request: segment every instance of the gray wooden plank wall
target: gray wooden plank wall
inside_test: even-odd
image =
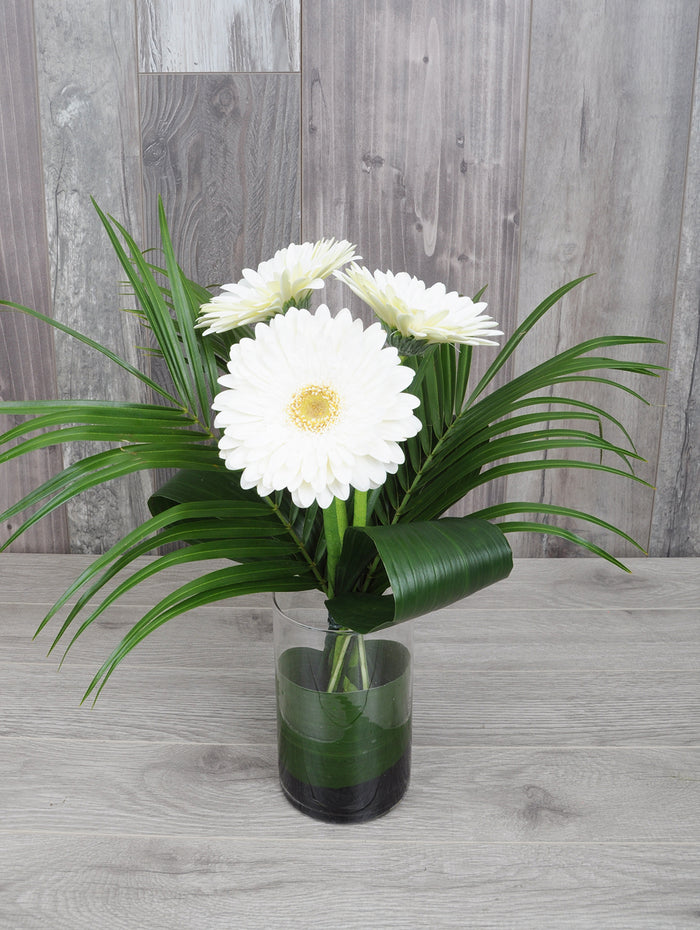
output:
[[[204,284],[227,282],[293,239],[333,235],[351,238],[369,266],[404,270],[468,293],[487,283],[490,310],[508,332],[549,292],[580,273],[597,272],[550,315],[513,363],[519,369],[594,332],[628,332],[659,337],[669,345],[647,350],[649,360],[670,366],[669,374],[641,386],[650,408],[616,393],[614,404],[647,461],[640,473],[655,489],[564,470],[483,489],[460,508],[465,511],[507,493],[510,499],[556,501],[599,512],[658,555],[700,555],[700,421],[698,387],[700,184],[697,42],[700,0],[508,0],[226,0],[196,6],[181,0],[41,0],[6,0],[0,12],[0,158],[0,296],[32,305],[106,342],[131,358],[138,335],[117,282],[119,275],[90,203],[90,195],[131,229],[144,246],[155,244],[155,198],[162,194],[184,266]],[[0,396],[136,396],[132,385],[82,351],[12,313],[0,316]],[[28,551],[100,551],[143,516],[152,481],[143,475],[91,495],[36,528],[12,548]],[[15,499],[56,468],[62,456],[48,452],[27,466],[2,469],[0,505]],[[574,554],[558,540],[529,536],[514,546],[523,555]],[[626,556],[631,547],[590,529],[586,535]],[[327,299],[357,306],[335,286]],[[484,368],[493,350],[477,352],[477,368]],[[62,461],[71,462],[82,450],[66,447]]]

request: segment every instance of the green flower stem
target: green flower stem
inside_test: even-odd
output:
[[[342,547],[343,537],[348,525],[347,510],[344,501],[335,498],[330,506],[323,510],[324,529],[327,549],[328,596],[333,597],[335,574]],[[337,640],[333,653],[331,673],[327,691],[332,692],[337,688],[352,640],[356,639],[357,654],[361,680],[361,688],[366,691],[369,687],[369,676],[366,650],[363,636],[349,632]],[[367,512],[367,492],[354,491],[353,526],[366,526]]]
[[[328,693],[337,689],[341,677],[343,666],[349,657],[348,653],[351,652],[351,644],[355,641],[354,645],[357,650],[358,662],[361,679],[361,690],[369,690],[369,677],[365,644],[363,636],[350,630],[338,631],[338,637],[333,650],[331,674],[327,688]],[[355,690],[354,684],[350,690]]]
[[[334,498],[330,506],[323,511],[324,530],[327,548],[327,562],[328,596],[333,597],[335,573],[342,547],[343,537],[348,524],[347,517],[347,512],[344,501]]]
[[[354,493],[353,526],[365,526],[367,521],[367,512],[368,492],[362,492],[355,489]]]
[[[353,526],[366,526],[367,522],[367,514],[368,492],[361,492],[356,489],[354,493]],[[366,691],[369,687],[369,679],[366,650],[363,636],[359,635],[357,644],[361,677],[362,689]]]
[[[352,634],[348,634],[343,637],[342,643],[340,639],[336,642],[336,647],[334,651],[332,671],[327,690],[328,693],[333,692],[337,687],[340,677],[346,654],[352,638]]]

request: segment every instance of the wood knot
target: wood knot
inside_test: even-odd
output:
[[[364,153],[361,159],[364,172],[368,173],[375,168],[381,168],[384,164],[384,158],[378,155],[372,155],[369,153]]]

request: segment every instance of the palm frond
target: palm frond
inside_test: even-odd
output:
[[[217,371],[213,350],[207,341],[198,337],[195,328],[199,306],[197,295],[177,264],[166,220],[162,199],[158,201],[160,233],[166,260],[167,274],[171,292],[173,309],[177,323],[176,331],[179,338],[179,344],[190,382],[191,395],[196,398],[198,415],[202,423],[209,427],[211,423],[212,388],[216,385]]]
[[[143,372],[98,342],[64,324],[33,309],[20,304],[0,299],[0,311],[12,310],[21,312],[35,318],[57,330],[66,334],[93,349],[104,356],[174,405],[178,406],[178,400]],[[4,403],[0,403],[0,412],[4,412]]]
[[[589,551],[593,554],[609,562],[619,569],[629,573],[629,568],[603,548],[579,535],[562,527],[554,525],[545,525],[541,523],[528,521],[505,521],[498,524],[504,534],[523,532],[532,532],[540,534],[557,536],[575,544]]]
[[[67,442],[93,444],[94,451],[41,484],[0,515],[0,522],[30,511],[2,548],[46,515],[88,489],[140,470],[179,470],[148,500],[152,517],[126,535],[83,571],[48,611],[37,634],[76,597],[53,638],[52,649],[68,640],[66,651],[116,600],[161,572],[195,562],[224,560],[232,564],[179,586],[139,619],[95,675],[84,696],[96,699],[115,669],[136,645],[170,619],[196,607],[246,593],[317,588],[328,592],[327,568],[338,554],[329,550],[322,511],[315,505],[305,511],[294,505],[288,489],[261,498],[222,464],[213,430],[211,403],[234,343],[253,334],[249,326],[204,338],[196,326],[200,305],[210,300],[209,291],[187,278],[176,258],[161,200],[158,211],[163,263],[155,263],[117,220],[96,209],[139,307],[134,312],[152,334],[156,347],[145,351],[162,357],[173,387],[170,391],[96,341],[23,305],[0,302],[0,308],[27,313],[95,350],[152,390],[159,403],[82,400],[0,402],[0,412],[22,419],[0,435],[0,463]],[[423,430],[405,443],[405,460],[383,486],[346,505],[348,518],[358,524],[345,530],[346,506],[336,540],[340,553],[330,605],[336,620],[362,633],[435,609],[506,576],[513,564],[507,533],[540,532],[562,537],[624,568],[612,554],[571,530],[547,523],[547,517],[582,520],[637,545],[626,533],[597,516],[567,507],[518,501],[502,503],[463,518],[443,518],[445,511],[482,483],[522,473],[562,468],[586,468],[646,484],[632,469],[640,457],[623,423],[597,403],[553,393],[555,386],[602,384],[644,401],[633,388],[615,379],[620,375],[655,377],[662,366],[614,358],[606,349],[659,343],[645,337],[607,336],[583,341],[494,388],[492,383],[527,334],[584,276],[563,286],[544,300],[512,334],[470,393],[472,346],[406,346],[405,364],[415,371],[412,385]],[[169,543],[185,546],[154,557],[153,553]],[[604,434],[610,427],[620,431],[614,441]],[[562,450],[573,450],[573,458],[556,457]],[[533,514],[543,517],[542,522],[520,518]]]
[[[642,552],[645,551],[641,545],[625,532],[607,521],[587,512],[572,508],[540,502],[530,502],[514,501],[491,506],[473,513],[472,516],[487,520],[496,520],[502,517],[523,514],[532,514],[553,515],[582,521],[598,526],[623,539]],[[592,543],[579,535],[549,523],[529,521],[502,521],[497,524],[504,533],[517,532],[534,532],[545,535],[556,535],[574,542],[628,572],[628,569],[605,549]]]
[[[181,586],[161,600],[138,621],[96,673],[83,698],[83,702],[93,694],[96,701],[107,682],[120,663],[140,642],[170,619],[206,604],[251,593],[307,590],[315,587],[315,579],[295,562],[286,563],[274,560],[232,566],[206,574]]]
[[[433,443],[416,468],[417,455],[409,456],[403,470],[412,477],[408,486],[397,477],[386,489],[395,496],[392,505],[394,523],[404,520],[434,519],[484,481],[509,473],[506,466],[499,466],[481,474],[484,467],[503,458],[535,453],[548,453],[558,448],[588,448],[621,456],[626,463],[639,457],[634,448],[626,449],[604,439],[600,434],[571,429],[522,431],[522,427],[540,422],[545,428],[550,420],[565,419],[563,413],[543,410],[540,417],[515,415],[522,407],[531,404],[535,393],[565,380],[576,382],[591,370],[616,371],[655,377],[662,366],[584,354],[603,347],[660,342],[646,337],[607,336],[581,343],[538,365],[475,402],[465,406]],[[582,419],[581,402],[573,399],[569,419]],[[616,421],[598,406],[592,412],[598,424],[600,416]],[[570,467],[590,467],[588,462],[570,460]],[[498,434],[509,431],[509,421],[515,434],[497,439]],[[405,489],[399,501],[396,489],[402,485]],[[609,379],[604,380],[624,390],[625,386]],[[390,509],[384,505],[379,512],[386,514]],[[559,461],[558,467],[567,467]]]
[[[126,229],[113,218],[106,216],[93,200],[94,206],[101,220],[116,254],[126,274],[158,344],[181,403],[191,413],[196,414],[197,407],[190,374],[173,319],[157,282],[142,253]],[[128,251],[123,246],[119,236],[123,239]]]
[[[0,523],[29,508],[40,505],[38,509],[19,526],[0,547],[0,551],[6,548],[32,525],[86,490],[141,470],[151,470],[167,467],[188,469],[193,468],[221,473],[224,469],[215,447],[193,443],[155,443],[128,445],[93,454],[72,464],[28,494],[0,515]]]
[[[159,512],[127,534],[106,552],[97,558],[83,571],[57,600],[43,619],[35,635],[39,634],[56,613],[78,592],[90,585],[74,606],[68,619],[68,624],[107,582],[136,559],[167,543],[195,541],[213,537],[222,539],[273,537],[284,532],[282,525],[270,515],[269,509],[263,501],[237,501],[212,499],[179,504]]]
[[[472,392],[465,406],[470,406],[483,391],[505,364],[525,337],[541,318],[570,291],[592,275],[584,275],[564,285],[552,293],[535,308],[515,331],[500,350],[494,361],[485,373]]]

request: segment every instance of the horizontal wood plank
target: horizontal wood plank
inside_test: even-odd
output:
[[[598,608],[611,609],[692,609],[700,607],[700,585],[697,574],[697,562],[692,559],[627,559],[628,574],[598,559],[516,559],[513,571],[507,579],[476,593],[460,604],[456,610],[571,610]],[[4,553],[0,562],[3,602],[51,605],[78,576],[94,562],[94,557],[86,556],[57,555],[48,560],[38,554]],[[176,586],[207,571],[222,568],[227,562],[199,562],[162,572],[127,594],[121,604],[150,606]],[[236,599],[235,604],[270,606],[269,594]],[[133,562],[135,568],[148,564],[146,557]]]
[[[0,913],[14,930],[90,930],[103,926],[159,930],[168,926],[229,930],[233,925],[252,930],[283,926],[289,930],[325,930],[332,924],[347,930],[406,930],[407,918],[415,929],[480,927],[486,930],[590,930],[602,927],[625,930],[687,930],[698,925],[697,877],[700,866],[700,848],[697,844],[676,846],[517,844],[500,845],[429,842],[417,834],[408,842],[383,842],[369,860],[366,836],[351,828],[340,828],[333,839],[318,843],[319,825],[310,824],[307,839],[281,845],[278,839],[260,836],[233,842],[229,838],[190,840],[180,837],[88,837],[81,835],[15,835],[6,838],[0,853]]]
[[[700,749],[649,748],[561,749],[521,748],[438,748],[417,746],[413,754],[411,787],[397,814],[362,828],[369,842],[409,841],[417,829],[424,837],[448,843],[485,842],[695,842],[700,838]],[[148,743],[90,741],[88,755],[84,740],[10,738],[0,741],[0,768],[5,806],[0,834],[40,830],[61,833],[253,837],[259,832],[288,841],[299,837],[299,816],[284,798],[278,784],[275,745]],[[325,838],[337,837],[337,826],[317,825],[313,835]]]
[[[278,786],[270,603],[267,594],[198,609],[154,634],[115,675],[93,710],[77,703],[98,662],[149,604],[204,568],[200,565],[155,579],[97,622],[58,675],[26,632],[73,576],[93,562],[90,556],[32,556],[15,552],[0,562],[0,621],[3,631],[0,726],[0,925],[14,928],[59,928],[196,926],[268,928],[283,910],[285,927],[419,927],[608,928],[682,928],[697,924],[697,877],[700,860],[700,687],[698,680],[700,586],[696,560],[636,560],[631,577],[595,560],[519,560],[510,579],[416,624],[413,770],[410,789],[401,804],[380,821],[355,827],[323,825],[302,817],[288,805]]]
[[[700,745],[700,693],[697,670],[551,671],[547,669],[530,671],[470,670],[466,665],[460,674],[439,676],[434,668],[415,668],[414,738],[417,745],[457,746]],[[7,704],[0,719],[0,737],[22,736],[107,739],[254,742],[275,739],[273,657],[266,668],[252,668],[232,662],[231,671],[181,668],[133,668],[125,661],[107,685],[94,709],[78,704],[96,669],[67,663],[58,674],[32,663],[27,665],[0,663],[0,675]]]
[[[700,627],[700,609],[579,610],[489,610],[458,613],[447,609],[413,622],[417,666],[422,668],[441,669],[448,673],[464,670],[513,669],[692,669],[700,665],[700,647],[697,632]],[[226,669],[243,663],[254,669],[269,665],[272,653],[272,608],[268,605],[239,605],[234,603],[196,609],[170,621],[162,631],[144,640],[130,656],[129,664],[135,667]],[[3,641],[17,661],[38,663],[50,670],[56,664],[45,656],[61,624],[53,620],[35,641],[32,637],[46,613],[46,605],[7,605],[7,617],[3,625]],[[71,664],[96,669],[115,642],[127,633],[144,611],[125,604],[96,620],[92,631],[81,638],[71,649]]]
[[[295,71],[299,69],[300,47],[300,0],[255,0],[254,4],[245,0],[209,0],[205,5],[193,4],[187,0],[137,0],[138,26],[139,66],[143,72],[226,72]]]

